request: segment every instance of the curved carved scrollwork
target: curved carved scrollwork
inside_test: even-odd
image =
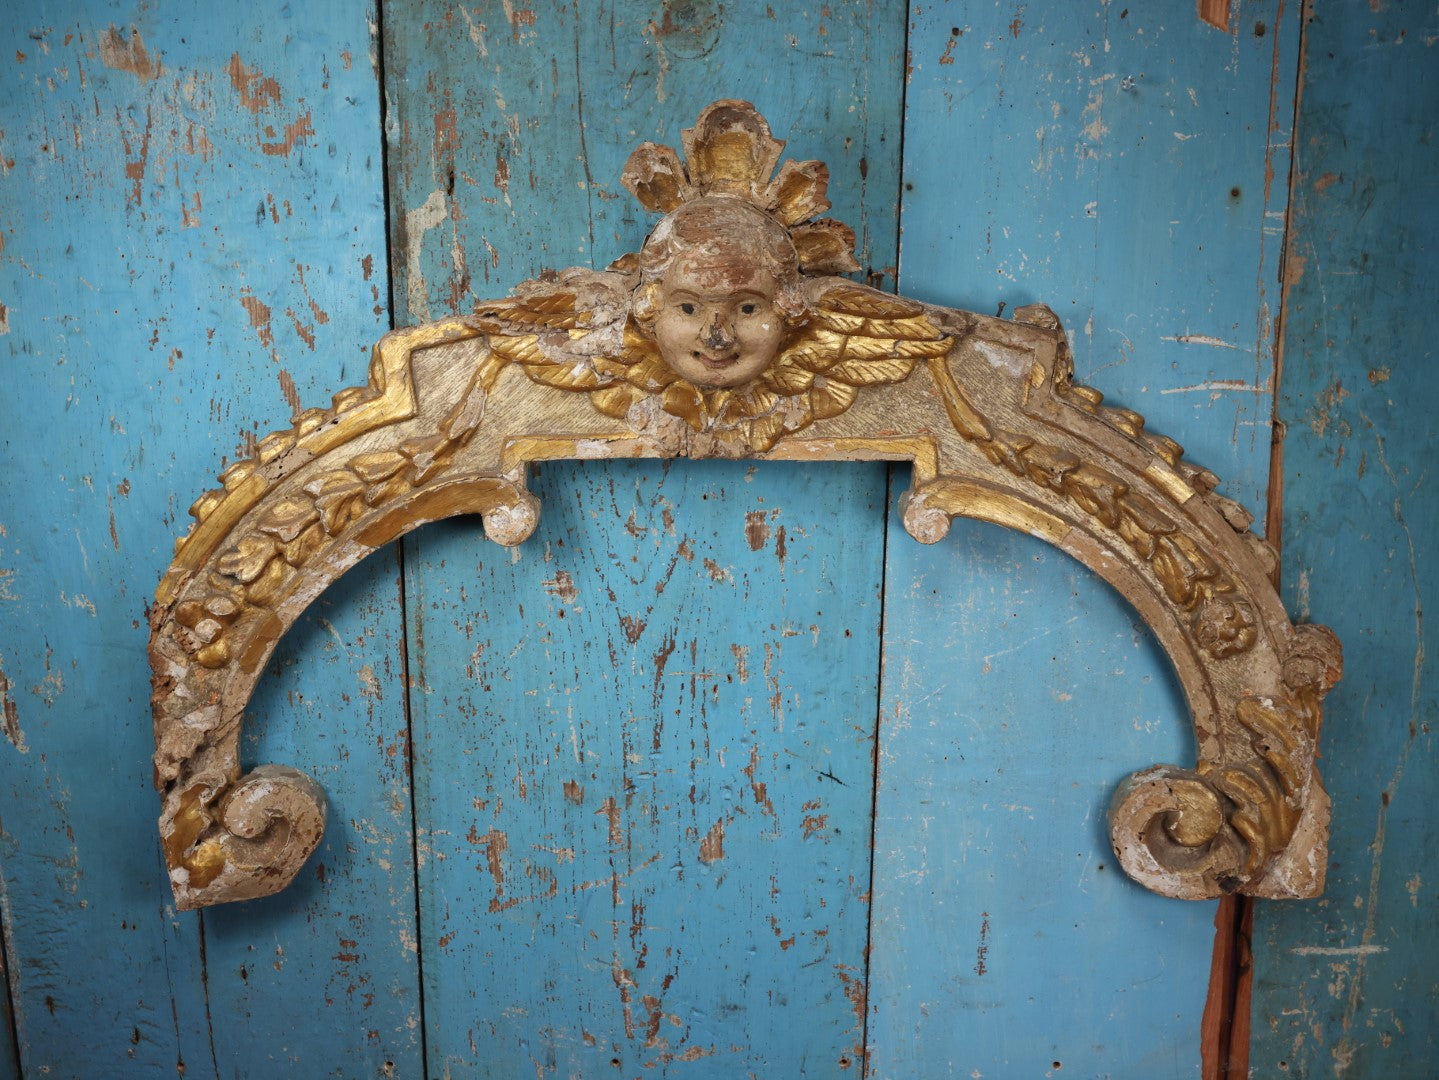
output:
[[[1045,306],[1021,308],[1010,322],[886,295],[830,274],[852,269],[853,233],[825,218],[828,170],[819,162],[778,164],[782,145],[746,102],[715,102],[684,135],[684,155],[646,143],[632,156],[623,180],[648,208],[666,214],[640,251],[599,272],[578,269],[544,276],[464,317],[391,333],[376,347],[367,386],[340,392],[330,409],[301,413],[290,430],[270,435],[190,508],[196,520],[160,585],[151,621],[156,783],[163,793],[162,839],[178,906],[190,908],[275,893],[291,881],[323,836],[325,797],[315,781],[288,767],[239,768],[242,715],[268,655],[313,598],[364,556],[421,524],[459,514],[482,514],[487,536],[514,545],[534,531],[540,507],[524,486],[528,463],[559,458],[690,457],[912,461],[914,484],[901,503],[905,528],[925,544],[941,540],[956,515],[983,519],[1042,537],[1091,567],[1129,599],[1168,651],[1187,696],[1199,751],[1195,766],[1156,765],[1121,783],[1109,812],[1113,845],[1127,873],[1167,896],[1201,899],[1235,891],[1267,897],[1314,897],[1323,887],[1329,804],[1315,767],[1324,696],[1341,675],[1340,646],[1327,628],[1291,625],[1272,584],[1275,553],[1249,530],[1250,516],[1171,440],[1147,431],[1138,413],[1104,406],[1101,393],[1075,382],[1063,327]]]

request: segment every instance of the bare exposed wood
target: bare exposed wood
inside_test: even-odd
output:
[[[1197,0],[1198,17],[1204,22],[1226,32],[1229,28],[1230,10],[1230,0]]]
[[[902,501],[906,530],[926,544],[941,540],[956,515],[991,521],[1044,538],[1098,572],[1129,599],[1169,652],[1189,702],[1198,750],[1196,766],[1155,765],[1121,783],[1110,811],[1111,841],[1128,874],[1164,895],[1198,900],[1235,892],[1270,897],[1314,897],[1323,887],[1329,803],[1314,766],[1325,694],[1340,676],[1339,644],[1322,626],[1292,626],[1270,581],[1274,551],[1248,531],[1250,516],[1171,440],[1147,431],[1138,413],[1103,406],[1101,393],[1074,382],[1064,329],[1049,308],[1033,304],[1008,321],[897,298],[826,275],[851,268],[852,232],[823,218],[828,171],[817,162],[778,165],[783,146],[747,102],[720,101],[683,134],[684,155],[646,143],[632,157],[623,179],[647,207],[667,212],[642,249],[602,272],[574,269],[523,284],[507,299],[479,305],[474,315],[395,332],[377,346],[368,385],[337,394],[332,409],[303,412],[292,429],[269,436],[191,508],[198,523],[179,543],[151,620],[157,784],[165,796],[160,828],[177,902],[186,909],[273,893],[290,882],[323,834],[324,797],[315,783],[292,769],[265,765],[242,777],[238,753],[243,712],[262,666],[279,638],[316,595],[368,553],[423,523],[460,514],[482,514],[490,538],[515,545],[534,531],[540,507],[524,486],[529,463],[553,458],[740,458],[913,461],[914,486]]]

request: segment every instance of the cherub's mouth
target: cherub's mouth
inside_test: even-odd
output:
[[[720,355],[715,355],[695,350],[691,355],[705,367],[711,370],[718,370],[726,368],[734,364],[739,358],[739,354],[735,352],[727,353]]]

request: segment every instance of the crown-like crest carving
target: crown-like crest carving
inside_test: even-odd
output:
[[[721,99],[704,108],[693,127],[681,131],[684,162],[673,148],[646,141],[634,150],[622,171],[621,181],[649,211],[668,214],[688,202],[710,195],[730,195],[746,200],[786,228],[798,254],[802,272],[814,275],[849,273],[861,269],[853,254],[855,231],[838,220],[818,217],[832,207],[827,197],[829,170],[823,161],[786,161],[774,172],[786,143],[773,137],[767,121],[747,102]]]

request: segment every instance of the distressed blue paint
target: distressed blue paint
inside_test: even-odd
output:
[[[363,5],[229,5],[195,12],[98,3],[10,7],[3,36],[4,249],[0,261],[8,382],[0,520],[0,653],[18,733],[0,746],[0,840],[21,1060],[26,1076],[193,1075],[345,1076],[377,1072],[388,1058],[417,1074],[416,996],[405,785],[388,750],[404,723],[394,657],[399,635],[394,559],[378,562],[335,591],[292,641],[309,654],[306,680],[272,679],[256,700],[259,724],[246,756],[307,766],[324,780],[334,802],[329,839],[316,860],[336,870],[322,889],[309,880],[285,897],[207,916],[174,913],[156,839],[144,610],[193,496],[206,488],[238,442],[286,423],[293,403],[322,404],[334,389],[363,379],[367,344],[383,330],[385,277],[377,93]],[[357,961],[340,960],[337,930],[356,940]]]
[[[1162,900],[1125,879],[1109,851],[1105,810],[1118,780],[1154,762],[1193,760],[1193,742],[1176,718],[1184,707],[1144,624],[1069,559],[1040,542],[988,526],[959,527],[939,549],[920,549],[899,531],[890,540],[876,836],[870,1033],[873,1076],[1044,1076],[1060,1066],[1080,1076],[1197,1076],[1199,1018],[1208,971],[1213,905]]]
[[[537,536],[512,556],[488,547],[473,527],[425,532],[406,542],[411,623],[427,1034],[431,1075],[830,1075],[860,1066],[873,734],[885,477],[883,468],[764,468],[688,463],[546,466],[536,486],[547,506]],[[793,10],[777,4],[700,4],[540,6],[513,19],[435,3],[388,38],[396,219],[403,222],[394,269],[413,319],[467,308],[545,267],[604,263],[638,247],[651,221],[617,181],[626,156],[644,138],[671,145],[712,98],[751,98],[790,143],[786,155],[829,162],[837,214],[863,233],[862,260],[893,276],[903,13],[892,5]],[[746,514],[769,536],[750,550]],[[605,799],[617,800],[615,844]]]
[[[655,221],[618,182],[629,153],[644,139],[679,147],[679,134],[710,101],[731,96],[752,100],[789,146],[785,157],[820,158],[831,167],[832,215],[851,224],[859,235],[859,259],[878,284],[893,283],[903,14],[897,3],[793,11],[762,3],[719,4],[709,0],[660,8],[641,3],[589,3],[579,14],[559,4],[515,9],[514,17],[434,0],[386,29],[396,294],[411,321],[470,311],[476,298],[496,297],[545,268],[605,264],[639,245]]]
[[[1432,810],[1439,795],[1439,755],[1433,730],[1438,682],[1426,653],[1424,616],[1439,604],[1432,573],[1439,519],[1431,471],[1436,438],[1435,347],[1430,321],[1439,237],[1439,209],[1434,198],[1439,83],[1432,4],[1318,4],[1308,23],[1298,139],[1298,168],[1281,394],[1284,420],[1285,591],[1298,613],[1332,625],[1345,645],[1345,676],[1328,700],[1322,767],[1334,812],[1326,896],[1304,905],[1262,904],[1256,912],[1253,1068],[1257,1076],[1373,1078],[1434,1076],[1439,1070],[1439,837]]]
[[[1095,577],[1037,542],[983,525],[958,523],[946,544],[925,552],[895,535],[888,547],[884,688],[877,809],[870,1033],[873,1076],[1196,1076],[1214,907],[1156,898],[1120,876],[1108,848],[1104,818],[1115,782],[1157,761],[1192,762],[1195,750],[1167,662],[1127,606]],[[989,312],[1040,300],[1052,306],[1069,328],[1080,376],[1190,448],[1191,456],[1226,477],[1225,490],[1262,513],[1268,462],[1270,327],[1262,312],[1273,300],[1286,167],[1283,131],[1270,132],[1270,80],[1292,87],[1297,22],[1276,3],[1244,5],[1231,36],[1200,24],[1191,5],[928,4],[912,19],[906,120],[901,291]],[[1266,191],[1266,165],[1281,178]]]
[[[425,855],[422,918],[431,1073],[507,1077],[541,1069],[558,1075],[645,1074],[828,1076],[858,1063],[863,1034],[853,997],[863,987],[874,699],[881,536],[853,526],[882,517],[873,470],[684,462],[671,468],[546,466],[540,485],[547,515],[535,539],[515,553],[473,548],[453,530],[441,550],[453,576],[418,576],[414,593],[417,783]]]
[[[1267,485],[1274,313],[1288,165],[1288,132],[1297,50],[1297,9],[1281,0],[1242,4],[1229,36],[1205,25],[1186,4],[1119,4],[1096,1],[1055,7],[1004,3],[928,5],[914,20],[909,41],[913,71],[907,100],[903,265],[905,290],[930,300],[987,312],[1039,301],[1053,307],[1070,333],[1078,375],[1186,446],[1190,457],[1220,474],[1226,491],[1262,519]]]

